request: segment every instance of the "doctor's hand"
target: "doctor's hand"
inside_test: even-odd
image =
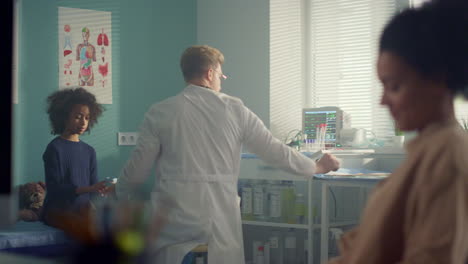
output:
[[[90,193],[98,193],[102,194],[103,190],[104,191],[106,183],[106,181],[101,181],[89,186],[84,186],[76,188],[75,192],[77,193],[75,194]]]
[[[97,183],[88,187],[91,189],[88,191],[95,193],[99,193],[102,197],[104,192],[104,191],[106,187],[106,181],[101,181]]]
[[[115,192],[115,184],[111,184],[113,185],[107,186],[105,187],[103,193],[103,195],[107,196],[108,195],[113,195],[117,194]]]
[[[335,171],[339,169],[340,165],[340,161],[333,155],[326,153],[316,162],[316,169],[315,173],[318,174],[324,174],[329,172],[330,171]]]

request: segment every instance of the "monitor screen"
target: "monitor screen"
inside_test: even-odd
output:
[[[322,127],[325,127],[325,143],[339,143],[339,132],[342,127],[342,112],[339,108],[335,107],[323,107],[321,108],[309,108],[303,109],[303,131],[306,135],[308,139],[317,139],[318,130]]]

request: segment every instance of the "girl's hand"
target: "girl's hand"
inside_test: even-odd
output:
[[[106,186],[106,181],[102,181],[90,186],[77,187],[76,192],[77,194],[88,193],[100,193],[102,194]]]
[[[106,183],[107,183],[104,179],[104,181],[99,182],[91,186],[90,187],[90,192],[93,192],[103,194],[106,187]]]

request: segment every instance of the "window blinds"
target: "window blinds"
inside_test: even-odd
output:
[[[283,140],[290,131],[294,129],[302,129],[302,110],[305,101],[304,96],[304,77],[303,66],[304,62],[303,57],[304,53],[303,36],[303,15],[302,0],[270,0],[270,100],[270,128],[273,134],[280,139]]]
[[[380,105],[380,100],[382,88],[377,78],[375,66],[377,58],[378,40],[385,24],[396,11],[395,1],[381,0],[311,0],[308,10],[309,46],[306,51],[311,53],[307,57],[311,59],[306,75],[309,79],[306,87],[309,91],[306,105],[310,107],[337,106],[350,115],[352,127],[363,128],[371,130],[380,138],[387,138],[395,134],[392,120],[386,108]]]
[[[303,0],[270,0],[270,128],[274,135],[283,140],[290,130],[302,128],[301,108],[307,107],[338,106],[351,116],[351,126],[372,130],[380,138],[385,139],[394,135],[393,121],[386,108],[380,105],[382,87],[377,77],[375,65],[378,53],[378,42],[381,32],[388,21],[397,10],[397,1],[389,0]],[[468,102],[458,99],[455,102],[456,115],[459,120],[468,118]],[[410,0],[413,7],[419,6],[426,0]]]

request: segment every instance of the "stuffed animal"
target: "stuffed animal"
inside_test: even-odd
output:
[[[40,182],[32,182],[24,184],[19,186],[19,208],[18,219],[25,221],[37,221],[41,220],[42,216],[42,208],[46,193],[46,186],[44,182],[38,181]]]

